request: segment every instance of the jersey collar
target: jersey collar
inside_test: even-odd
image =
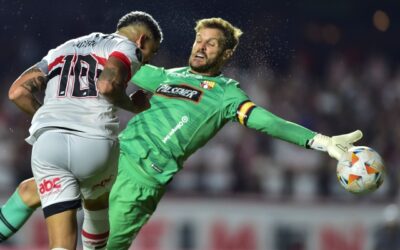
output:
[[[192,76],[198,79],[211,78],[216,78],[223,77],[223,75],[221,72],[219,75],[213,76],[208,76],[195,73],[192,72],[190,67],[189,66],[186,68],[186,72],[187,74]]]

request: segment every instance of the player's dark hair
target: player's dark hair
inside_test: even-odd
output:
[[[117,27],[118,30],[124,27],[126,27],[130,25],[144,25],[152,33],[153,37],[156,41],[162,42],[163,38],[163,34],[159,25],[157,21],[149,14],[145,12],[141,11],[133,11],[129,13],[120,18],[118,22]]]

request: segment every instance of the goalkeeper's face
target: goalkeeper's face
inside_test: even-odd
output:
[[[202,28],[197,34],[194,42],[189,60],[189,64],[192,70],[197,73],[208,75],[213,75],[219,73],[222,67],[226,60],[224,56],[224,37],[223,33],[219,29],[211,28]]]

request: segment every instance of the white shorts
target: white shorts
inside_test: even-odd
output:
[[[117,175],[117,171],[119,151],[119,146],[118,142],[110,139],[100,139],[86,138],[68,131],[52,130],[47,130],[41,134],[33,145],[31,162],[32,164],[32,170],[38,189],[45,217],[71,209],[78,208],[81,206],[81,199],[94,199],[105,193],[110,191]]]

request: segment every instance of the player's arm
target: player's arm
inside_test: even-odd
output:
[[[129,97],[126,93],[127,82],[130,78],[130,70],[123,61],[118,58],[119,57],[110,56],[105,65],[104,69],[100,75],[97,84],[97,86],[99,93],[106,97],[110,102],[119,107],[126,110],[134,113],[138,113],[148,108],[149,107],[148,103],[144,102],[144,104],[133,100],[134,96]]]
[[[275,115],[263,108],[257,106],[249,100],[246,94],[238,87],[233,84],[227,88],[224,98],[224,102],[226,109],[227,118],[235,120],[239,122],[243,125],[282,140],[304,147],[327,152],[333,158],[338,159],[357,141],[362,138],[362,133],[358,130],[352,133],[331,137],[316,133],[300,125],[281,118]]]
[[[9,99],[17,105],[21,110],[30,115],[33,116],[35,113],[42,105],[39,100],[35,97],[35,93],[42,91],[46,88],[47,76],[41,68],[47,68],[47,65],[42,65],[42,61],[27,70],[20,75],[14,82],[11,86],[8,93]]]
[[[330,137],[312,131],[300,125],[283,119],[260,107],[255,106],[251,101],[245,101],[241,109],[238,110],[238,120],[244,125],[285,141],[305,147],[326,152],[332,157],[338,160],[349,148],[353,146],[353,143],[362,138],[362,133],[358,130],[348,134]],[[250,107],[246,109],[246,103]]]
[[[307,143],[318,133],[316,133],[302,126],[292,122],[286,120],[279,117],[268,111],[263,108],[257,106],[249,100],[244,100],[239,106],[237,110],[236,117],[237,121],[241,124],[245,126],[256,130],[271,136],[303,147],[307,147]]]
[[[164,68],[157,67],[149,64],[146,64],[141,67],[139,71],[137,71],[135,75],[134,74],[130,82],[145,90],[151,93],[154,93],[159,86],[160,84],[164,83],[164,82],[166,78],[166,73]]]

